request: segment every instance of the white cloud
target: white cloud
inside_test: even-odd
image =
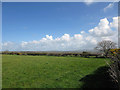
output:
[[[42,40],[53,40],[53,37],[48,35],[47,34],[45,38],[42,38]]]
[[[94,28],[90,30],[89,29],[89,33],[95,36],[99,37],[110,36],[114,34],[114,33],[111,29],[109,24],[109,20],[108,22],[107,18],[103,18],[105,19],[101,19],[98,25],[99,26],[97,26]],[[116,23],[115,20],[114,23]],[[113,24],[112,22],[111,25]]]
[[[2,50],[16,50],[21,47],[18,46],[20,45],[15,44],[17,43],[11,42],[10,41],[8,42],[2,43]]]
[[[83,2],[87,5],[89,6],[90,5],[96,2],[96,0],[84,0]]]
[[[110,23],[110,26],[116,29],[118,29],[118,17],[113,17],[113,22]]]
[[[56,51],[60,50],[58,51],[71,50],[89,50],[94,48],[99,41],[104,40],[109,40],[113,41],[117,43],[118,39],[117,41],[118,34],[117,29],[118,24],[117,17],[112,17],[113,21],[111,22],[108,21],[107,18],[101,19],[97,26],[89,30],[88,29],[88,33],[84,32],[86,31],[82,31],[78,34],[73,34],[75,35],[71,36],[68,34],[64,34],[63,36],[55,38],[54,40],[53,37],[54,36],[47,35],[43,38],[37,41],[38,40],[28,41],[30,42],[22,41],[21,43],[17,44],[18,43],[8,42],[2,43],[2,50],[15,50],[19,51],[24,50],[41,51]],[[114,31],[113,29],[114,27]]]
[[[74,37],[74,38],[78,40],[82,40],[83,38],[83,36],[79,34],[75,34]]]
[[[95,0],[91,0],[87,1],[89,0],[84,0],[84,2],[86,5],[90,5],[95,2],[93,1]]]
[[[48,35],[46,35],[46,39],[49,40],[53,40],[53,37]]]
[[[83,34],[86,32],[84,31],[79,32],[82,34]]]
[[[70,35],[68,34],[64,34],[61,38],[61,40],[64,40],[69,41],[70,39]]]
[[[104,12],[106,12],[108,9],[113,8],[114,4],[114,2],[109,4],[104,8]]]

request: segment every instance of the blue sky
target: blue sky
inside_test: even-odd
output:
[[[96,26],[99,22],[99,20],[106,17],[111,20],[110,18],[116,16],[117,16],[117,2],[114,6],[114,7],[106,12],[105,13],[103,9],[109,4],[108,2],[100,3],[94,3],[91,5],[87,5],[84,3],[64,3],[52,3],[54,2],[46,3],[39,2],[31,3],[26,2],[28,3],[23,2],[19,3],[14,3],[10,2],[12,3],[3,3],[3,24],[2,34],[3,36],[3,42],[10,41],[18,42],[25,41],[38,40],[48,34],[53,36],[53,38],[59,37],[66,33],[70,34],[72,36],[73,34],[80,33],[81,30],[87,31],[92,28]]]
[[[89,47],[93,48],[97,43],[99,41],[103,39],[108,39],[112,40],[112,39],[117,37],[115,33],[117,29],[116,30],[117,26],[118,7],[117,3],[109,2],[99,2],[88,4],[87,4],[83,2],[18,2],[14,3],[12,2],[6,3],[8,2],[3,2],[2,11],[2,35],[3,49],[6,50],[76,50]],[[51,45],[54,44],[55,46]]]

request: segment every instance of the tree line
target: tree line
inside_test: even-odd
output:
[[[102,53],[94,53],[85,51],[81,52],[44,52],[40,51],[42,52],[38,51],[3,51],[2,54],[11,55],[27,55],[38,56],[42,55],[53,56],[77,56],[84,57],[88,58],[92,56],[93,57],[103,57]]]

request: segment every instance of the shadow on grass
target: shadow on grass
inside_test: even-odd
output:
[[[83,86],[79,88],[85,89],[86,88],[107,88],[111,89],[118,90],[118,88],[115,82],[114,83],[109,75],[108,71],[109,67],[105,66],[103,67],[101,67],[97,69],[97,70],[92,73],[94,74],[87,75],[81,79],[80,78],[80,82],[83,82]]]

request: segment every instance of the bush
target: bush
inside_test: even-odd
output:
[[[90,54],[89,52],[83,51],[81,56],[87,58],[89,58]]]
[[[22,53],[18,52],[17,55],[22,55]]]
[[[116,83],[117,82],[119,88],[120,90],[120,49],[111,49],[109,53],[110,59],[111,57],[110,63],[107,62],[110,68],[109,71],[110,75],[113,79]]]

